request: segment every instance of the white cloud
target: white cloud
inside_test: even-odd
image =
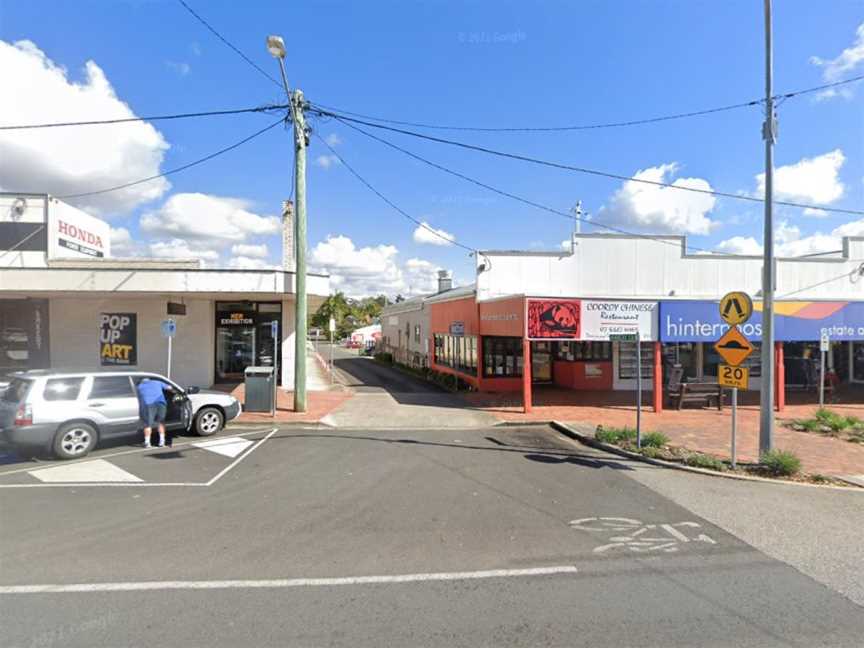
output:
[[[341,164],[338,156],[332,155],[319,155],[315,160],[315,164],[320,167],[324,169],[328,169],[335,165]]]
[[[808,216],[815,218],[827,218],[830,214],[826,211],[821,209],[811,208],[803,208],[803,215]]]
[[[149,244],[149,252],[151,257],[166,259],[199,259],[209,262],[216,262],[219,258],[219,253],[215,250],[204,247],[197,244],[193,247],[189,241],[177,238],[166,241],[160,241]]]
[[[121,227],[117,228],[111,227],[110,232],[111,255],[114,257],[124,257],[139,256],[141,253],[141,247],[139,243],[133,239],[128,229]]]
[[[273,269],[277,267],[269,263],[264,259],[245,256],[233,256],[228,263],[228,267],[239,269]]]
[[[600,208],[596,220],[608,223],[614,223],[654,233],[707,234],[718,225],[706,216],[715,207],[716,199],[712,195],[656,186],[627,180],[613,196],[608,205]],[[655,182],[669,182],[679,167],[675,162],[637,171],[633,178]],[[699,178],[677,178],[671,185],[711,191],[711,186],[706,180]]]
[[[716,246],[716,249],[722,252],[740,255],[754,255],[752,256],[762,255],[762,245],[752,237],[735,236],[722,242]]]
[[[330,133],[325,139],[326,143],[335,148],[336,147],[342,144],[342,140],[337,133]]]
[[[845,157],[841,149],[837,149],[821,155],[810,158],[803,158],[794,164],[777,167],[774,172],[774,194],[776,199],[795,201],[805,201],[826,204],[832,203],[843,196],[845,188],[839,177],[839,172],[845,161]],[[765,174],[761,173],[756,176],[757,194],[761,199],[765,191]],[[819,216],[810,209],[810,216]]]
[[[168,145],[162,135],[150,124],[136,122],[109,126],[56,128],[0,132],[0,186],[10,191],[47,192],[57,196],[95,191],[158,174]],[[0,68],[2,72],[4,101],[0,102],[0,124],[19,124],[135,117],[135,113],[117,95],[101,68],[93,61],[86,61],[83,82],[70,81],[66,70],[49,59],[34,43],[25,40],[11,44],[0,40]],[[165,178],[105,194],[68,200],[77,206],[104,215],[125,213],[142,204],[160,197],[171,187]]]
[[[852,45],[845,49],[835,58],[826,60],[816,56],[811,57],[810,63],[819,67],[823,68],[823,80],[828,83],[839,81],[855,70],[864,60],[864,22],[856,28],[856,38]],[[848,98],[852,96],[851,86],[842,86],[838,88],[830,88],[818,93],[817,98],[824,99],[840,96]]]
[[[189,47],[191,53],[196,56],[201,56],[202,52],[202,50],[199,43],[197,42],[192,42]]]
[[[400,265],[398,258],[398,249],[392,245],[357,247],[350,238],[342,235],[331,236],[314,246],[309,255],[310,266],[317,271],[327,271],[330,275],[330,283],[333,291],[342,291],[353,298],[380,294],[409,296],[434,291],[437,281],[436,274],[438,266],[422,259],[413,258]]]
[[[864,219],[844,224],[835,228],[828,234],[817,232],[811,235],[802,237],[799,227],[781,221],[775,232],[775,255],[782,257],[794,257],[818,253],[836,252],[842,249],[842,237],[864,236]],[[762,255],[762,245],[752,237],[736,236],[719,243],[716,249],[733,254]]]
[[[197,193],[181,193],[172,195],[162,206],[141,216],[140,227],[143,232],[159,237],[183,238],[201,243],[204,247],[213,248],[225,247],[229,243],[245,241],[248,236],[272,235],[280,231],[281,225],[278,217],[261,215],[248,211],[249,202],[241,199]]]
[[[442,229],[432,228],[427,222],[423,221],[421,226],[418,226],[413,233],[413,241],[420,244],[428,244],[440,246],[451,246],[456,239],[454,235]]]
[[[178,62],[167,60],[165,63],[167,67],[182,77],[187,76],[191,71],[191,67],[188,63],[184,62]]]
[[[234,244],[231,249],[231,254],[241,257],[246,257],[258,259],[265,259],[268,255],[268,248],[266,244]]]

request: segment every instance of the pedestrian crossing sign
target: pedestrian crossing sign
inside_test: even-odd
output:
[[[739,291],[735,291],[726,294],[721,300],[719,306],[721,318],[732,327],[747,321],[751,317],[753,309],[753,304],[751,298],[746,293]]]

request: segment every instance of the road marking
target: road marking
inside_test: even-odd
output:
[[[217,439],[193,443],[192,446],[210,451],[231,458],[235,458],[250,446],[254,442],[235,436],[233,437],[225,437]]]
[[[138,448],[120,451],[112,453],[99,454],[98,458],[104,459],[135,454],[150,453],[162,451],[163,449],[153,448]],[[240,437],[253,435],[272,429],[269,427],[263,427],[250,430],[243,432],[237,432],[234,436]],[[29,472],[34,469],[31,465],[27,467],[14,469],[0,472],[0,477],[25,472]],[[183,447],[191,445],[196,441],[186,441],[184,442],[175,442],[169,447],[164,449],[164,451],[169,451],[174,450],[179,447]],[[64,462],[60,465],[73,465],[93,459],[83,459],[72,462]],[[299,429],[316,429],[313,427],[307,428],[296,428]]]
[[[29,471],[28,474],[41,481],[50,483],[67,482],[87,483],[100,482],[106,483],[111,482],[143,482],[142,479],[103,459],[97,459],[69,465],[63,465]]]
[[[248,456],[262,444],[278,431],[278,428],[273,428],[266,436],[261,439],[250,449],[244,454],[240,456],[233,462],[221,471],[214,477],[206,483],[206,487],[213,484],[226,474],[242,460]]]
[[[130,591],[223,589],[270,588],[281,588],[406,583],[440,581],[449,581],[540,576],[577,573],[577,568],[570,565],[520,569],[504,569],[480,571],[424,573],[392,575],[322,578],[306,578],[251,580],[177,581],[112,582],[102,583],[23,585],[0,586],[0,594],[83,593]]]
[[[207,487],[212,485],[240,462],[247,457],[265,441],[278,431],[278,428],[272,428],[270,432],[252,447],[207,482],[144,482],[140,480],[136,482],[123,482],[119,481],[111,482],[86,481],[28,484],[0,484],[0,489],[41,488],[61,488],[96,486],[105,487]],[[81,462],[68,467],[79,466],[86,462]],[[49,468],[44,470],[54,470],[55,468]],[[66,466],[59,466],[58,468],[66,468]]]

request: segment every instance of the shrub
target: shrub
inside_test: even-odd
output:
[[[650,432],[642,436],[641,442],[642,448],[661,448],[669,443],[669,438],[664,434],[660,432]]]
[[[690,466],[712,470],[720,471],[724,471],[726,468],[725,464],[720,460],[713,456],[701,453],[693,453],[684,458],[684,463]]]
[[[762,455],[761,462],[771,475],[780,476],[789,476],[797,474],[801,468],[801,460],[792,452],[776,449],[767,452]]]
[[[855,417],[845,417],[825,408],[819,408],[815,414],[815,418],[823,425],[827,426],[831,431],[836,433],[844,430],[848,427],[853,426],[857,420]]]
[[[824,475],[820,474],[814,474],[812,475],[811,476],[811,481],[815,483],[827,483],[830,481],[829,478]]]
[[[378,352],[374,354],[374,360],[387,364],[393,364],[393,355],[388,352]]]
[[[598,428],[595,433],[595,438],[603,443],[618,444],[626,442],[635,441],[636,437],[636,431],[630,427],[618,428]]]

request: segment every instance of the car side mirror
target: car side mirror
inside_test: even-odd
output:
[[[196,386],[191,386],[186,388],[186,393],[189,394],[196,394],[200,392],[200,387]]]

